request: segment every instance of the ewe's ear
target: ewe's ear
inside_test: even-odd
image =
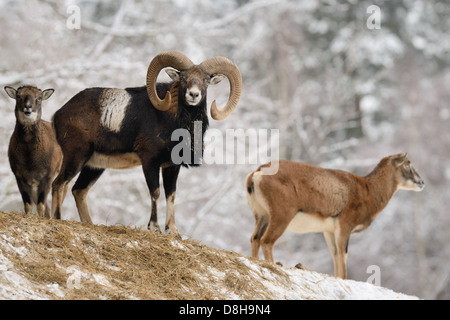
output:
[[[392,160],[395,167],[400,167],[405,162],[407,155],[407,153],[402,153],[395,155]]]
[[[46,100],[51,97],[51,96],[54,92],[55,90],[51,88],[49,89],[47,89],[42,92],[43,98],[41,99]]]
[[[225,80],[225,76],[221,74],[216,74],[211,76],[210,84],[214,85],[220,83],[224,78]]]
[[[13,98],[11,99],[16,99],[17,90],[12,87],[8,86],[5,86],[4,88],[9,97]]]
[[[167,69],[166,72],[173,81],[178,81],[180,77],[179,75],[179,71],[178,71],[174,69]]]

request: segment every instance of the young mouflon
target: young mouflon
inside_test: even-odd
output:
[[[41,90],[32,86],[23,86],[17,89],[6,85],[5,90],[9,97],[16,100],[15,110],[16,122],[15,128],[10,140],[8,151],[8,155],[11,168],[15,176],[17,183],[24,205],[25,214],[32,214],[33,203],[37,208],[38,215],[42,217],[50,218],[50,210],[46,202],[47,196],[51,189],[52,183],[56,176],[59,172],[62,160],[62,152],[56,140],[55,134],[51,123],[41,119],[42,111],[41,109],[43,100],[47,100],[53,94],[54,89]]]

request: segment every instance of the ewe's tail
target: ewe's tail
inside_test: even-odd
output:
[[[247,174],[246,183],[245,181],[246,188],[248,195],[250,195],[254,192],[254,188],[253,175],[255,172],[251,172],[248,176]]]

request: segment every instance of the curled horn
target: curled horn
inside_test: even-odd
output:
[[[171,104],[171,94],[167,92],[165,97],[162,101],[158,96],[156,90],[156,81],[159,73],[163,68],[167,67],[171,67],[180,71],[185,70],[189,68],[194,65],[192,61],[183,54],[179,52],[175,51],[168,51],[159,54],[153,58],[149,66],[147,73],[147,92],[150,100],[153,106],[157,109],[161,111],[166,111],[170,108]]]
[[[229,98],[227,104],[223,108],[219,110],[216,105],[216,101],[214,100],[211,105],[211,117],[215,120],[222,120],[229,116],[233,111],[237,105],[240,97],[242,86],[242,80],[240,72],[236,65],[228,59],[223,57],[215,57],[206,60],[199,65],[204,71],[210,75],[218,74],[222,74],[227,77],[230,83],[230,93]]]

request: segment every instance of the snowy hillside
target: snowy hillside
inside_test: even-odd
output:
[[[169,236],[152,234],[146,231],[120,226],[87,226],[71,221],[45,220],[16,213],[0,213],[0,299],[210,299],[407,299],[417,299],[417,297],[402,294],[363,282],[343,280],[308,270],[283,268],[245,257],[236,253],[214,249],[191,240],[178,241]]]

